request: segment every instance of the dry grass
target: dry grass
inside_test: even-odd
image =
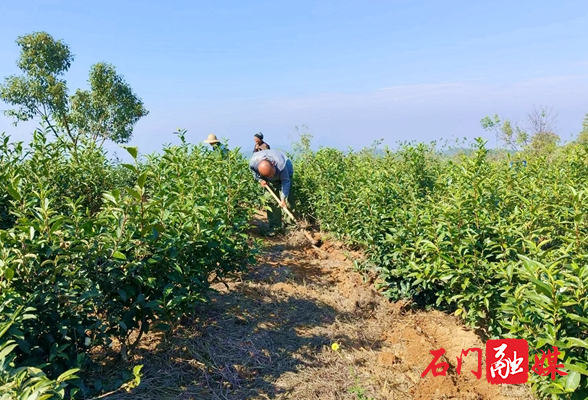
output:
[[[324,242],[319,255],[294,233],[288,237],[268,239],[257,266],[225,285],[217,285],[209,303],[199,306],[193,319],[186,319],[167,336],[151,334],[145,339],[132,363],[144,365],[141,385],[129,393],[118,393],[104,397],[111,400],[134,399],[349,399],[532,399],[526,386],[515,386],[501,389],[464,373],[455,376],[454,361],[457,348],[481,346],[480,340],[475,334],[464,329],[456,319],[438,312],[414,313],[406,311],[403,303],[390,303],[382,297],[354,271],[343,250],[333,243]],[[429,350],[445,347],[453,370],[445,377],[420,376],[431,359]],[[104,377],[122,365],[105,364]],[[331,343],[341,344],[338,352],[331,349]],[[463,371],[473,369],[466,361]]]

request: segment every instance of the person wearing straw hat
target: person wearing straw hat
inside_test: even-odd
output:
[[[206,140],[202,142],[210,144],[213,150],[221,152],[223,156],[227,155],[228,150],[227,149],[217,138],[215,134],[209,134]]]
[[[263,140],[264,138],[263,133],[259,132],[254,135],[255,146],[254,149],[254,153],[264,150],[269,150],[270,148],[269,144],[268,144]]]
[[[291,187],[294,172],[292,162],[282,151],[269,149],[255,152],[252,157],[249,165],[255,179],[264,187],[268,186],[280,195],[280,201],[279,205],[270,198],[270,210],[267,211],[267,215],[271,234],[277,230],[282,230],[282,223],[281,208],[286,208],[292,202]]]

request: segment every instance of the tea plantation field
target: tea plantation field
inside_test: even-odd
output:
[[[42,399],[85,398],[124,386],[130,389],[139,383],[140,370],[122,372],[110,387],[98,387],[84,376],[95,367],[95,355],[115,342],[120,344],[120,357],[127,359],[149,331],[168,331],[179,319],[194,312],[195,305],[205,301],[211,284],[255,262],[256,244],[249,234],[252,212],[260,207],[261,190],[251,176],[246,158],[236,150],[224,154],[187,143],[180,131],[181,145],[165,147],[161,153],[140,157],[136,148],[126,147],[135,163],[112,162],[101,148],[90,142],[72,148],[63,142],[49,140],[46,132],[36,131],[31,144],[13,143],[8,136],[0,138],[0,287],[0,399]],[[546,398],[581,399],[588,397],[588,269],[587,212],[588,146],[572,144],[549,154],[490,155],[481,139],[472,154],[447,157],[425,144],[405,145],[396,151],[344,153],[334,149],[299,149],[295,156],[295,191],[297,212],[368,256],[356,265],[359,270],[377,272],[380,292],[392,300],[410,299],[415,307],[435,307],[456,315],[487,338],[526,338],[533,353],[558,347],[567,375],[552,378],[530,374],[535,391]]]
[[[466,323],[484,333],[487,338],[510,338],[527,339],[532,355],[558,347],[561,353],[559,362],[564,364],[568,375],[554,379],[530,374],[536,392],[547,397],[582,399],[588,398],[588,219],[588,149],[586,145],[572,144],[547,154],[521,152],[515,155],[490,156],[483,140],[478,140],[473,152],[467,156],[444,157],[427,144],[407,145],[395,152],[388,151],[377,157],[370,151],[347,154],[326,147],[317,152],[303,151],[296,164],[298,195],[304,214],[349,243],[365,249],[369,259],[357,267],[376,271],[382,280],[381,291],[391,299],[409,298],[420,307],[434,306],[463,317]]]

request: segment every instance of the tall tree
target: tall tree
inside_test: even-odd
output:
[[[89,80],[90,90],[79,90],[71,97],[72,121],[80,133],[90,135],[94,141],[101,140],[102,144],[107,138],[117,143],[126,143],[131,139],[133,127],[140,118],[148,113],[143,104],[133,93],[131,88],[117,72],[112,64],[98,63],[91,67]]]
[[[23,71],[24,75],[20,76],[10,76],[5,79],[4,84],[0,84],[0,99],[18,108],[4,111],[6,115],[15,119],[15,123],[19,121],[27,121],[37,117],[48,123],[51,129],[57,134],[58,127],[68,129],[67,115],[69,110],[66,81],[60,78],[69,68],[74,58],[68,46],[60,40],[56,41],[48,34],[44,32],[39,32],[19,37],[16,42],[22,49],[16,65]]]
[[[140,99],[133,93],[131,88],[109,63],[97,63],[91,67],[89,78],[90,91],[78,89],[73,96],[69,96],[66,82],[62,77],[70,67],[74,57],[69,48],[62,40],[56,40],[46,32],[37,32],[19,37],[16,42],[22,49],[17,64],[24,74],[20,76],[8,76],[0,87],[0,99],[16,108],[5,111],[6,115],[15,119],[15,123],[40,117],[59,137],[63,132],[75,148],[81,136],[101,145],[106,140],[111,140],[117,143],[125,143],[130,140],[133,128],[137,121],[148,113]]]

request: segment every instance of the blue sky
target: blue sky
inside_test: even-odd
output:
[[[552,107],[559,115],[558,133],[566,141],[579,132],[584,114],[588,112],[588,1],[395,1],[308,1],[128,1],[6,0],[0,3],[0,77],[19,73],[15,64],[19,50],[15,42],[17,36],[43,30],[68,44],[76,58],[66,77],[71,91],[85,86],[90,65],[103,61],[114,64],[151,113],[137,124],[131,144],[139,146],[141,152],[158,151],[164,143],[178,142],[172,132],[179,128],[188,129],[188,140],[196,143],[212,133],[229,140],[229,146],[253,147],[252,135],[261,130],[272,146],[287,146],[295,132],[294,126],[308,125],[318,144],[359,149],[382,137],[389,146],[404,140],[424,141],[483,136],[494,146],[494,137],[480,129],[480,118],[496,113],[522,122],[534,105]],[[0,129],[19,139],[27,138],[33,126],[25,124],[14,128],[9,119],[0,115]]]

